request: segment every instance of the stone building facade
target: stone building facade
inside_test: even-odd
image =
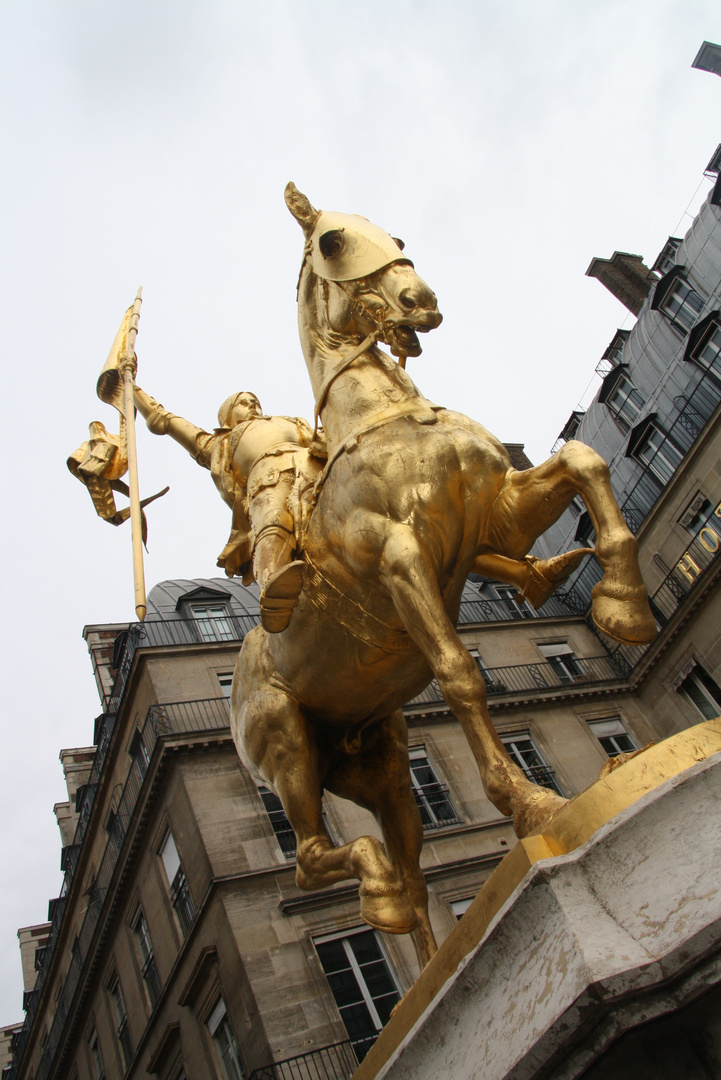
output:
[[[0,1043],[12,1047],[3,1080],[212,1077],[224,1080],[306,1077],[347,1078],[419,971],[410,938],[378,934],[360,922],[357,886],[348,882],[319,893],[303,893],[295,886],[294,837],[273,793],[258,787],[239,762],[229,732],[228,695],[238,644],[258,620],[257,590],[223,579],[166,581],[152,589],[144,625],[96,625],[84,630],[102,705],[90,746],[62,751],[69,800],[55,807],[62,840],[63,890],[50,904],[48,924],[22,929],[26,1021]],[[587,413],[574,412],[561,435],[593,444],[610,461],[616,493],[636,536],[660,631],[655,643],[639,651],[617,645],[595,631],[587,614],[597,570],[591,562],[537,613],[519,601],[510,587],[483,579],[468,580],[461,609],[460,633],[487,681],[491,717],[510,754],[532,778],[571,797],[594,781],[608,756],[646,745],[721,712],[721,558],[721,215],[717,184],[684,240],[671,238],[652,270],[635,273],[634,328],[617,332],[601,362],[603,386]],[[440,942],[514,841],[511,827],[486,800],[460,727],[432,684],[406,709],[415,790],[426,833],[422,863],[428,881],[432,924]],[[370,814],[328,794],[324,810],[330,833],[339,843],[378,829]],[[557,552],[593,538],[582,507],[575,505],[546,537],[543,553]]]

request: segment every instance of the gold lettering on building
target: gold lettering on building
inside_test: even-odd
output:
[[[708,526],[704,526],[698,533],[698,538],[703,546],[711,553],[715,553],[719,548],[721,541],[718,535],[713,529]]]
[[[685,575],[689,582],[693,583],[701,572],[699,567],[690,555],[686,552],[676,565],[676,569]]]

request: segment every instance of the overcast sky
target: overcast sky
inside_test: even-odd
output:
[[[267,411],[312,416],[312,397],[297,339],[295,287],[303,240],[282,199],[291,177],[319,208],[362,213],[406,241],[406,252],[437,294],[445,321],[407,368],[427,397],[477,417],[506,442],[523,442],[534,463],[544,460],[571,410],[595,392],[594,367],[618,326],[631,324],[624,308],[584,273],[591,259],[619,249],[641,254],[651,266],[669,234],[683,235],[709,187],[702,173],[721,137],[721,79],[689,68],[703,39],[721,42],[719,0],[369,0],[264,0],[6,0],[2,5],[2,338],[4,390],[3,550],[6,614],[2,631],[4,759],[0,814],[6,871],[0,896],[0,1025],[22,1019],[22,989],[16,929],[47,919],[47,900],[60,892],[60,840],[51,807],[66,797],[58,750],[90,743],[99,707],[82,632],[84,624],[133,619],[129,527],[114,529],[96,518],[88,494],[67,471],[64,460],[87,436],[87,423],[98,418],[117,431],[117,414],[95,398],[95,383],[124,311],[143,285],[138,382],[175,412],[212,429],[219,403],[233,390],[255,389]],[[149,509],[148,585],[167,578],[212,576],[230,521],[210,479],[178,446],[140,428],[138,436],[142,495],[170,483],[170,494]]]

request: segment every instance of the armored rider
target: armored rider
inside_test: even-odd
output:
[[[232,511],[231,534],[216,563],[230,576],[240,576],[246,585],[254,578],[260,587],[261,622],[268,632],[277,633],[287,628],[303,584],[303,562],[293,558],[297,544],[295,515],[292,510],[291,497],[306,449],[313,443],[313,431],[303,418],[264,415],[258,398],[250,392],[242,391],[228,397],[220,407],[218,414],[219,427],[209,433],[167,410],[136,385],[135,403],[152,434],[169,434],[203,467],[209,469],[221,496]]]

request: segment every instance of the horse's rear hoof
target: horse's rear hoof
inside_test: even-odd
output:
[[[401,892],[394,891],[377,895],[369,895],[361,886],[360,895],[361,904],[360,911],[362,919],[373,928],[387,933],[402,934],[410,933],[418,927],[417,915],[405,891]]]
[[[607,586],[601,580],[592,591],[592,613],[595,625],[606,635],[626,645],[641,646],[653,641],[657,633],[657,626],[649,605],[645,587],[637,589],[621,586],[614,588]]]

